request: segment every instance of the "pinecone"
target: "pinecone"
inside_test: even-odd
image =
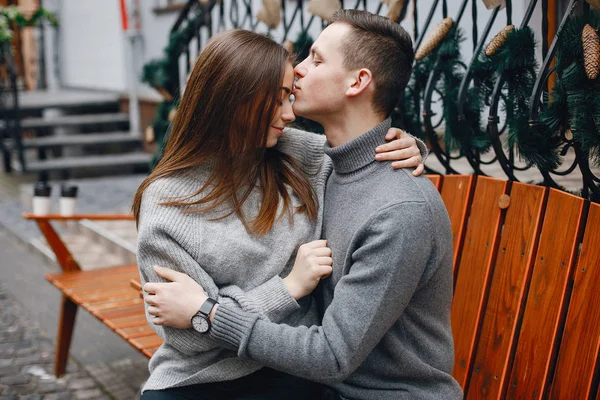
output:
[[[434,30],[430,32],[416,52],[415,57],[416,60],[420,60],[424,58],[434,50],[441,42],[448,33],[452,27],[453,23],[453,19],[448,17],[441,21],[438,25]]]
[[[290,40],[285,40],[283,44],[282,45],[290,54],[294,54],[294,43]]]
[[[155,142],[155,134],[154,130],[152,126],[147,126],[145,130],[144,138],[146,143],[151,144]]]
[[[395,22],[400,22],[399,20],[400,14],[407,0],[382,0],[382,3],[387,4],[389,8],[388,11],[387,17]]]
[[[171,122],[173,122],[175,118],[177,113],[177,109],[173,108],[169,111],[168,117],[168,121]]]
[[[485,51],[485,55],[489,57],[495,55],[498,50],[503,46],[510,33],[515,29],[515,25],[506,25],[501,31],[497,33],[487,46]]]
[[[591,80],[595,80],[598,76],[600,71],[600,39],[597,32],[588,24],[586,24],[582,32],[582,37],[584,65],[587,77]]]

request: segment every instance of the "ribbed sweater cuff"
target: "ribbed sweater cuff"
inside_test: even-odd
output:
[[[246,342],[258,317],[257,315],[238,310],[225,306],[220,305],[215,314],[210,331],[210,336],[237,350],[239,350],[242,343]]]
[[[263,309],[268,319],[272,321],[279,321],[293,311],[300,308],[299,304],[296,301],[289,293],[285,286],[282,278],[278,276],[275,276],[268,281],[252,290],[249,294]]]

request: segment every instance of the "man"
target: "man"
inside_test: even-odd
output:
[[[373,147],[385,144],[385,135],[390,125],[389,116],[409,80],[413,58],[412,40],[400,26],[385,18],[359,11],[339,10],[311,48],[311,55],[296,67],[295,113],[323,124],[327,139],[325,168],[332,170],[326,184],[322,233],[333,253],[333,273],[320,283],[319,299],[324,312],[321,326],[297,327],[275,324],[239,309],[217,304],[209,311],[212,324],[208,334],[226,346],[237,350],[240,356],[284,372],[333,386],[338,399],[462,399],[461,388],[451,375],[454,359],[450,317],[452,294],[452,241],[450,223],[441,198],[427,178],[414,176],[406,170],[394,171],[386,164],[373,162]],[[200,287],[180,295],[194,304],[212,304]],[[175,281],[182,279],[181,274],[161,271],[162,276]]]

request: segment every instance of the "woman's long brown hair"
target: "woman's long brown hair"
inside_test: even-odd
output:
[[[291,218],[293,214],[290,195],[286,185],[297,195],[303,204],[297,211],[306,212],[311,219],[316,218],[317,210],[316,194],[307,178],[296,166],[294,159],[276,150],[266,148],[267,134],[280,98],[283,78],[290,56],[285,49],[270,39],[250,31],[234,30],[219,35],[212,39],[201,53],[189,78],[162,158],[151,173],[142,183],[134,196],[133,211],[138,224],[143,193],[154,181],[197,166],[212,165],[212,172],[201,188],[190,188],[189,196],[167,199],[162,205],[186,208],[185,212],[192,213],[206,212],[227,202],[231,212],[216,218],[221,219],[235,213],[252,234],[261,235],[270,231],[276,220],[280,197],[283,201],[282,217],[286,211]],[[262,203],[258,215],[249,223],[242,210],[242,206],[257,185],[262,190]]]

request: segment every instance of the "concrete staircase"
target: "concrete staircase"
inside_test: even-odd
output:
[[[23,92],[19,93],[20,141],[9,129],[13,110],[9,102],[1,112],[4,120],[0,121],[0,136],[6,156],[10,158],[8,163],[14,170],[48,175],[56,171],[60,171],[62,179],[72,177],[74,172],[79,171],[77,176],[85,175],[86,171],[96,175],[112,173],[116,170],[141,173],[146,172],[152,155],[142,150],[142,135],[138,132],[129,132],[129,115],[120,111],[119,94],[78,90],[62,90],[51,92],[47,91]]]

